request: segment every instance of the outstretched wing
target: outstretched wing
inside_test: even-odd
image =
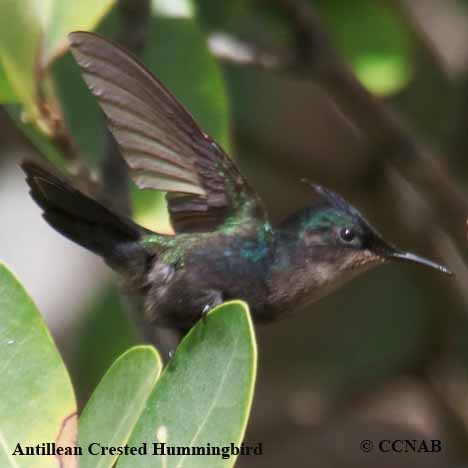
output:
[[[265,220],[266,214],[258,197],[242,177],[235,164],[217,144],[202,131],[188,112],[150,71],[135,58],[120,47],[94,34],[86,32],[74,32],[69,35],[72,53],[90,90],[97,99],[106,116],[112,133],[129,168],[131,177],[139,188],[167,191],[168,206],[173,226],[176,232],[208,231],[220,228],[227,220],[243,223]]]

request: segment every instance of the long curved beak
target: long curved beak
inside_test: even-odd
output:
[[[433,268],[441,272],[450,275],[454,274],[449,269],[442,265],[436,263],[423,257],[408,252],[394,251],[387,255],[391,259],[393,259],[407,262],[411,262],[427,266],[428,267]]]

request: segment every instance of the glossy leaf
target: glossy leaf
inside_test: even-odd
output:
[[[207,445],[223,447],[231,444],[240,445],[244,435],[252,401],[256,371],[256,346],[254,333],[247,305],[239,300],[221,305],[209,313],[205,321],[200,321],[183,340],[177,349],[174,357],[162,374],[128,443],[134,446],[144,442],[148,443],[148,454],[144,456],[121,456],[117,468],[162,467],[179,467],[204,468],[208,466],[225,467],[233,466],[236,457],[224,459],[219,456],[154,456],[151,452],[153,442],[164,442],[172,446],[202,447]]]
[[[67,371],[44,322],[32,301],[22,286],[4,265],[0,265],[0,361],[1,365],[0,382],[0,467],[5,468],[12,467],[16,468],[59,467],[59,460],[52,456],[27,456],[11,455],[19,442],[23,446],[34,446],[38,444],[60,440],[65,445],[73,445],[76,439],[76,405],[73,391]],[[70,459],[62,466],[76,466]]]
[[[94,392],[82,413],[79,424],[79,445],[87,449],[92,443],[98,443],[103,446],[116,447],[125,445],[145,405],[147,399],[154,387],[162,369],[162,364],[159,354],[152,346],[137,346],[129,350],[117,359],[105,375]],[[88,450],[84,450],[83,455],[80,459],[80,468],[112,468],[118,455],[91,455]]]

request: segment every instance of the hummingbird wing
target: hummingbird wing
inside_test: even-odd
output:
[[[167,201],[172,223],[176,232],[196,232],[220,229],[226,221],[235,219],[237,223],[263,222],[267,217],[259,198],[243,178],[236,165],[212,138],[202,131],[189,113],[157,78],[142,64],[122,48],[95,34],[86,32],[74,32],[69,35],[72,53],[81,70],[84,80],[98,101],[107,118],[109,127],[129,168],[132,179],[140,189],[155,189],[168,192]]]

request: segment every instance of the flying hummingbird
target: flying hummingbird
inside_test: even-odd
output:
[[[126,290],[143,297],[146,318],[153,324],[187,330],[209,309],[228,299],[242,299],[249,303],[255,321],[272,321],[323,296],[358,274],[388,261],[399,260],[422,264],[450,274],[448,269],[429,260],[400,250],[385,241],[358,211],[337,194],[320,186],[312,186],[316,201],[276,226],[271,224],[262,202],[240,173],[234,162],[196,123],[189,113],[147,68],[122,48],[92,33],[76,32],[69,34],[72,53],[92,94],[96,97],[107,118],[109,128],[116,140],[133,180],[139,188],[165,191],[174,235],[165,235],[151,231],[116,213],[81,192],[63,178],[33,163],[23,163],[32,197],[42,209],[45,220],[56,230],[71,240],[102,257],[109,266],[122,276]]]

